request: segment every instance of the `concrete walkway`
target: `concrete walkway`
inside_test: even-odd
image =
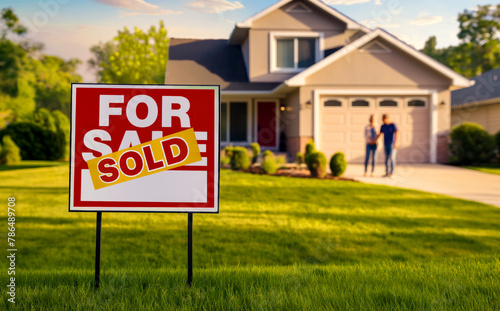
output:
[[[396,167],[396,172],[392,179],[380,177],[385,174],[385,165],[379,164],[375,170],[375,177],[363,177],[364,170],[364,166],[360,164],[349,164],[344,176],[366,183],[380,184],[399,187],[419,190],[447,195],[468,200],[476,201],[500,207],[500,175],[496,175],[447,165],[431,164],[400,165]]]

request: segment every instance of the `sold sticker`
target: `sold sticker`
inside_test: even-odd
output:
[[[121,183],[186,165],[198,162],[202,160],[194,130],[192,128],[138,145],[96,158],[87,161],[88,167],[95,190]]]

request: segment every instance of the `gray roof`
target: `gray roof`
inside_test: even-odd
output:
[[[496,68],[472,79],[470,79],[475,81],[474,85],[470,87],[458,90],[452,91],[451,96],[452,106],[456,107],[462,105],[474,103],[478,103],[491,100],[496,98],[500,98],[500,68]]]
[[[270,91],[276,87],[281,83],[253,83],[249,81],[240,46],[229,45],[227,40],[208,40],[186,39],[170,38],[169,59],[167,65],[166,84],[190,84],[213,85],[221,85],[221,90],[256,91]]]

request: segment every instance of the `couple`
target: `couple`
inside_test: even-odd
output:
[[[366,146],[365,169],[364,176],[367,176],[368,163],[371,155],[372,161],[372,166],[371,175],[373,178],[374,174],[375,162],[378,138],[383,134],[384,136],[384,144],[386,172],[385,177],[391,177],[394,171],[396,154],[398,143],[399,134],[397,126],[389,121],[389,116],[385,113],[382,117],[383,124],[378,135],[375,126],[374,115],[371,115],[369,120],[370,124],[365,129]]]

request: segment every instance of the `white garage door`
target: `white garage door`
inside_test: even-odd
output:
[[[352,163],[364,163],[365,151],[365,146],[364,130],[368,123],[370,115],[375,115],[377,133],[380,129],[383,114],[388,114],[391,121],[397,125],[400,133],[399,149],[397,155],[397,163],[424,163],[429,162],[430,147],[429,140],[430,135],[429,110],[429,97],[395,97],[391,96],[383,97],[360,97],[352,96],[348,97],[324,96],[320,99],[320,112],[319,117],[320,135],[319,139],[320,143],[319,149],[324,152],[328,158],[338,151],[343,151],[348,161]],[[377,159],[379,163],[384,161],[383,142],[383,137],[380,138]]]

